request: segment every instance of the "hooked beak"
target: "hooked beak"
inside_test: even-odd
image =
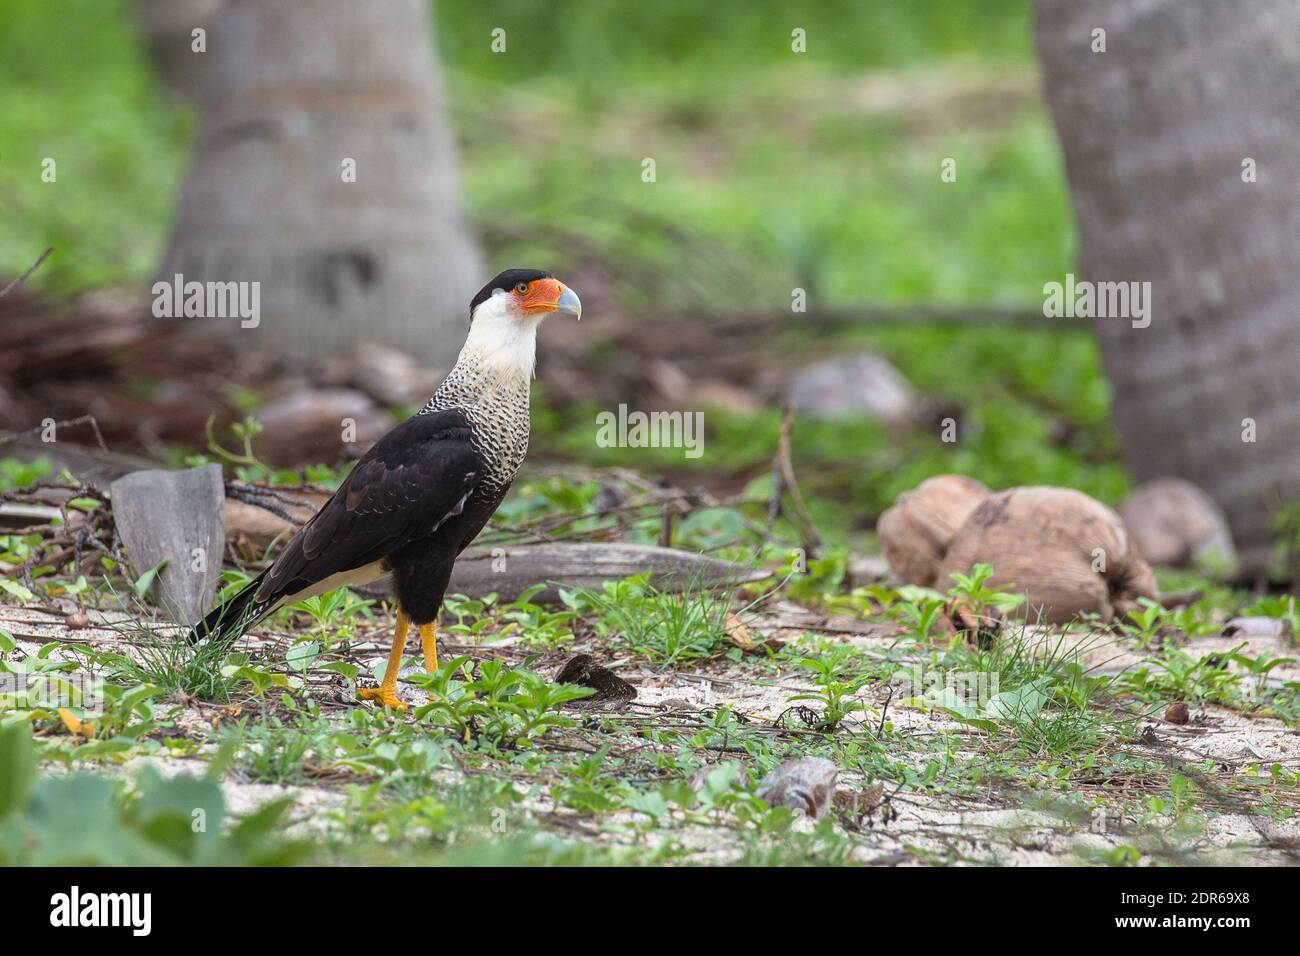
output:
[[[572,314],[580,320],[582,308],[580,300],[576,293],[571,289],[567,287],[562,287],[563,291],[554,304],[554,311]]]

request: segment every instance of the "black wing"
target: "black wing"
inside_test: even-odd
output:
[[[430,535],[444,520],[459,513],[484,472],[484,460],[471,444],[472,431],[463,412],[457,408],[415,415],[386,434],[365,454],[337,491],[291,541],[267,573],[257,592],[257,601],[266,602],[297,593],[333,575],[373,563],[409,543]]]

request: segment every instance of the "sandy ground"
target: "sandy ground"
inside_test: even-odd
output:
[[[1091,860],[1119,846],[1135,846],[1144,852],[1143,862],[1273,865],[1300,861],[1300,797],[1293,788],[1251,787],[1272,765],[1300,773],[1300,735],[1278,721],[1209,706],[1193,709],[1186,724],[1169,723],[1157,712],[1142,723],[1140,737],[1128,752],[1177,765],[1191,765],[1201,801],[1197,823],[1180,832],[1131,815],[1068,810],[1045,788],[1039,800],[995,791],[971,796],[933,795],[840,774],[837,784],[838,825],[853,835],[857,861],[885,864],[928,862],[1045,865]],[[636,701],[616,706],[649,722],[689,719],[726,703],[743,720],[769,725],[788,709],[791,696],[810,689],[805,672],[740,665],[721,657],[684,670],[660,671],[627,660],[610,662],[637,690]],[[91,611],[89,626],[73,629],[64,620],[69,607],[20,608],[0,606],[0,627],[14,637],[22,654],[35,654],[49,641],[124,649],[132,620],[125,614]],[[785,601],[745,617],[752,637],[793,641],[808,633],[884,651],[898,640],[895,626],[832,617]],[[297,800],[296,833],[327,834],[345,808],[347,798],[335,780],[320,786],[276,786],[230,779],[223,785],[229,805],[238,813],[287,794]],[[954,734],[969,755],[979,756],[982,734],[937,712],[898,705],[884,686],[868,685],[862,730],[886,716],[899,735]],[[566,837],[617,845],[629,839],[637,814],[630,811],[587,818],[533,799],[522,810],[558,824]],[[1144,655],[1127,639],[1107,633],[1065,638],[1096,673],[1111,674],[1140,664]],[[671,838],[695,849],[695,860],[725,862],[738,852],[717,828],[690,825],[672,830]],[[323,707],[345,715],[353,691],[331,673],[309,671],[305,678]],[[355,641],[350,652],[365,672],[384,657],[387,633],[379,630],[372,641]],[[241,642],[240,648],[281,660],[288,636],[259,632]],[[146,759],[168,772],[202,771],[202,760],[140,756],[117,769],[128,774]],[[1287,638],[1249,638],[1247,653],[1300,657]],[[477,652],[515,662],[534,653],[507,639],[480,647]],[[212,715],[200,705],[175,715],[176,727],[202,735]],[[1192,654],[1227,652],[1244,638],[1205,637],[1188,641]],[[580,645],[545,657],[535,668],[547,673],[575,651],[600,649]],[[1271,672],[1271,681],[1300,681],[1300,666],[1293,661]],[[1042,632],[1044,644],[1062,642],[1058,633]],[[421,701],[414,687],[402,691],[413,704]],[[1071,789],[1094,786],[1081,777]],[[467,650],[451,644],[444,650],[458,654]],[[1260,791],[1259,802],[1241,794]]]

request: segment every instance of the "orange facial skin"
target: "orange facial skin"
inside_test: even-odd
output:
[[[535,315],[553,312],[559,299],[565,290],[565,286],[557,280],[548,278],[535,280],[528,283],[526,290],[522,292],[517,288],[511,292],[518,302],[522,313],[526,315]]]

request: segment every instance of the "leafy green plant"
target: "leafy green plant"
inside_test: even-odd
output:
[[[1167,649],[1158,657],[1150,658],[1140,666],[1127,670],[1117,677],[1115,684],[1120,691],[1154,702],[1176,700],[1191,703],[1216,703],[1232,706],[1237,703],[1245,674],[1229,670],[1228,661],[1247,645],[1243,643],[1226,654],[1210,654],[1195,656],[1174,648]]]
[[[500,614],[508,622],[506,633],[517,632],[521,641],[526,645],[554,650],[567,646],[575,640],[573,625],[578,616],[571,608],[555,610],[533,603],[532,599],[544,590],[544,586],[538,585],[524,591],[515,601],[502,606]]]
[[[41,458],[26,461],[11,457],[0,458],[0,491],[7,491],[29,487],[49,475],[53,470],[53,466],[49,459]]]
[[[218,461],[233,465],[236,475],[244,482],[264,482],[271,485],[297,485],[306,482],[334,488],[340,484],[347,471],[342,474],[323,464],[309,466],[300,473],[293,469],[274,467],[258,459],[251,444],[263,430],[263,426],[251,415],[229,425],[229,432],[242,447],[237,451],[227,450],[214,435],[215,415],[209,417],[205,427],[208,452]],[[188,456],[185,463],[191,467],[212,460],[205,456]]]
[[[361,616],[374,621],[369,609],[375,604],[373,600],[362,598],[348,588],[339,588],[328,592],[299,601],[290,606],[290,610],[308,614],[314,622],[318,636],[327,642],[351,636],[357,617]]]
[[[251,656],[244,652],[235,652],[225,656],[220,664],[219,675],[223,680],[248,682],[255,696],[260,698],[274,688],[285,689],[302,687],[302,678],[291,675],[281,674],[252,662]]]
[[[857,652],[851,645],[837,645],[830,653],[797,659],[798,665],[812,673],[816,690],[791,696],[790,701],[811,701],[822,705],[820,728],[831,733],[850,715],[873,709],[865,702],[855,696],[872,678],[870,674],[850,674],[850,665],[857,662]]]
[[[1129,611],[1127,615],[1128,621],[1121,624],[1121,629],[1134,638],[1139,649],[1144,649],[1150,646],[1170,617],[1170,613],[1158,602],[1145,598],[1138,598],[1140,609]]]
[[[921,642],[927,642],[931,640],[941,621],[945,605],[944,599],[935,592],[929,589],[916,587],[904,587],[897,590],[897,599],[889,609],[890,616],[907,624],[912,638]]]
[[[0,864],[25,866],[258,865],[281,865],[305,859],[309,846],[284,839],[282,830],[293,801],[285,799],[270,802],[239,820],[228,821],[228,811],[219,785],[214,778],[164,777],[148,766],[136,773],[133,788],[124,788],[106,777],[85,773],[38,777],[35,750],[29,728],[20,722],[0,726]]]
[[[493,613],[499,596],[495,592],[476,598],[472,598],[462,595],[452,595],[447,597],[444,603],[445,610],[457,619],[447,628],[447,632],[459,636],[466,643],[481,644],[484,638],[491,635],[498,626]]]
[[[949,598],[965,598],[978,613],[991,606],[1006,615],[1025,602],[1025,594],[1013,594],[985,586],[995,571],[990,564],[979,563],[974,565],[969,575],[955,572],[950,576],[955,583],[948,591]]]
[[[578,615],[571,608],[553,609],[536,603],[532,600],[547,587],[539,584],[526,589],[512,602],[501,602],[497,594],[491,593],[476,599],[460,595],[450,595],[444,605],[457,620],[446,630],[463,638],[468,642],[477,644],[488,638],[495,640],[516,636],[522,644],[556,650],[574,641],[572,626]]]
[[[656,663],[669,667],[713,656],[728,643],[726,623],[730,605],[729,596],[718,595],[694,582],[675,592],[661,590],[648,583],[648,572],[613,582],[606,582],[601,592],[585,590],[570,593],[566,599],[574,609],[595,609],[599,614],[594,626],[601,636],[612,636],[630,650]]]
[[[471,659],[463,656],[441,666],[436,672],[414,676],[411,681],[431,693],[431,701],[415,711],[421,719],[448,725],[465,739],[475,738],[485,745],[500,748],[522,746],[552,729],[574,725],[571,719],[554,711],[563,704],[595,693],[589,688],[567,685],[553,685],[536,673],[518,668],[507,668],[500,660],[479,661],[476,675],[465,678]]]
[[[792,599],[808,601],[825,598],[840,593],[848,570],[848,554],[845,548],[832,548],[825,554],[817,558],[806,561],[806,571],[793,577],[788,587],[788,592]]]
[[[1008,730],[1025,750],[1034,753],[1066,754],[1093,746],[1110,717],[1095,707],[1095,699],[1109,681],[1090,677],[1080,662],[1094,638],[1072,643],[1068,632],[1054,636],[1026,627],[1008,627],[990,647],[980,648],[957,643],[945,656],[942,673],[961,677],[956,687],[946,682],[902,703],[936,709],[960,722],[994,734]]]

